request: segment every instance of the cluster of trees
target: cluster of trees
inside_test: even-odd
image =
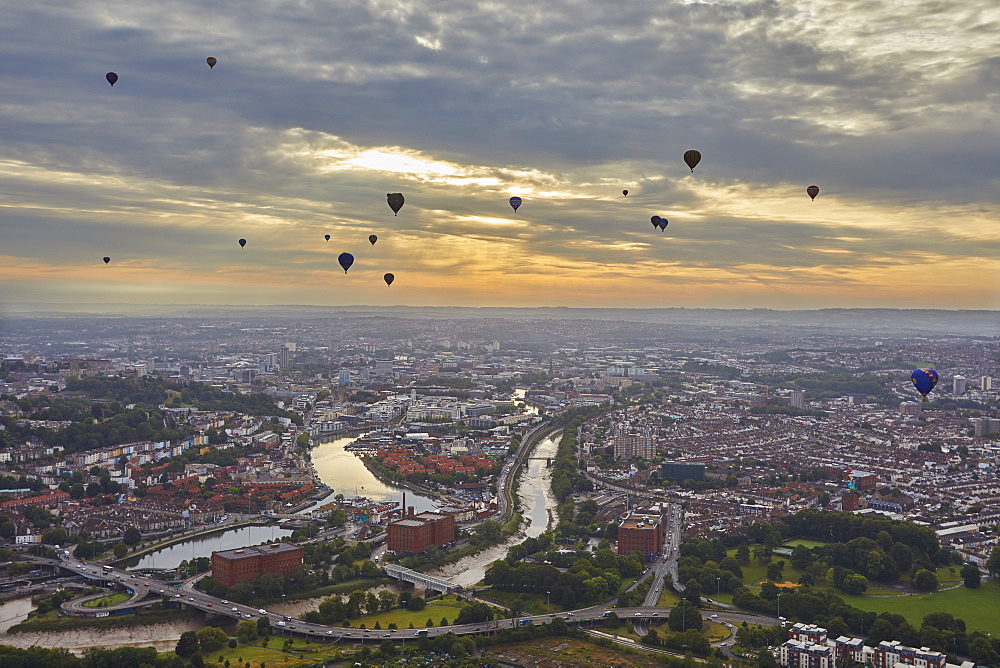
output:
[[[206,654],[224,648],[231,642],[227,633],[218,627],[204,627],[196,632],[192,631],[183,632],[179,639],[174,652],[181,658],[189,659],[196,653]]]
[[[577,455],[578,445],[577,437],[579,426],[587,419],[582,415],[578,415],[567,423],[560,439],[552,466],[551,490],[560,504],[564,502],[575,492],[587,492],[593,490],[593,484],[580,470],[580,462]],[[584,409],[570,409],[567,413],[575,410],[580,411]]]
[[[593,554],[586,552],[562,552],[554,551],[534,553],[536,563],[527,563],[519,560],[525,556],[526,547],[519,550],[516,546],[510,550],[506,559],[495,562],[487,572],[483,582],[500,591],[546,594],[551,591],[551,601],[564,608],[573,608],[583,604],[598,602],[618,593],[624,579],[637,576],[643,571],[642,561],[639,555],[617,556],[608,548],[599,549]],[[538,539],[528,539],[525,543],[533,540],[538,547]],[[569,569],[564,572],[560,568]]]
[[[175,668],[178,664],[177,658],[167,653],[159,654],[155,648],[122,647],[113,649],[90,648],[81,656],[76,656],[65,649],[52,649],[35,646],[27,649],[22,649],[4,645],[0,647],[0,666],[21,666],[25,668],[112,668],[131,666],[142,666],[152,668]]]
[[[495,461],[491,467],[477,467],[474,473],[458,472],[451,474],[420,472],[416,472],[403,476],[393,469],[386,466],[374,456],[366,456],[364,459],[366,466],[376,470],[383,477],[397,481],[403,480],[414,483],[430,483],[448,486],[456,484],[471,482],[478,482],[492,476],[498,475],[503,466],[502,462]]]

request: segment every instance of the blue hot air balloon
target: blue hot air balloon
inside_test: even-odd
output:
[[[509,203],[512,208],[516,212],[519,207],[522,203],[522,199],[518,196],[514,196],[509,199]]]
[[[346,274],[354,262],[354,257],[351,253],[344,252],[339,255],[338,261],[344,270]]]
[[[655,215],[650,218],[652,224],[654,228],[658,227],[661,221],[660,217],[656,215]]]
[[[112,87],[113,87],[120,77],[114,72],[108,72],[106,75],[106,79]]]
[[[928,368],[920,368],[912,371],[911,376],[911,381],[919,393],[924,397],[923,401],[927,401],[927,395],[933,390],[939,379],[939,375],[934,369]]]

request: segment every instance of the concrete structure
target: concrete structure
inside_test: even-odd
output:
[[[631,514],[624,518],[618,528],[616,554],[621,555],[627,555],[638,552],[648,559],[654,558],[662,547],[664,539],[664,527],[661,519],[655,516]]]
[[[685,480],[704,481],[705,477],[705,464],[693,462],[673,461],[664,461],[661,465],[661,480],[673,480],[679,483]]]
[[[239,582],[253,580],[267,573],[289,578],[294,576],[297,566],[303,563],[304,551],[301,547],[287,543],[281,542],[270,544],[265,544],[237,549],[212,552],[212,578],[228,588]]]
[[[439,592],[447,594],[462,590],[461,586],[440,578],[430,576],[404,567],[397,564],[386,564],[383,570],[389,577],[424,587],[425,589]]]
[[[966,377],[959,375],[953,376],[953,395],[960,395],[965,394],[966,390]]]
[[[656,442],[654,438],[649,436],[621,435],[614,438],[613,452],[615,459],[630,459],[638,457],[649,460],[653,459],[656,455]]]
[[[387,550],[399,553],[414,554],[422,552],[432,545],[438,547],[455,539],[455,519],[452,515],[430,512],[415,514],[412,505],[408,510],[408,514],[402,519],[389,523],[387,527]]]
[[[800,409],[804,408],[804,391],[800,390],[793,390],[791,393],[791,397],[790,402],[792,407],[798,408]]]
[[[376,377],[392,377],[393,373],[393,360],[376,360],[375,364],[374,375]]]
[[[983,391],[988,391],[992,390],[992,376],[982,376],[980,379],[980,389]]]

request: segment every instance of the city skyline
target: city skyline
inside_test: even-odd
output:
[[[1000,159],[994,95],[1000,75],[993,49],[1000,8],[985,2],[862,8],[808,0],[609,5],[592,1],[570,5],[356,2],[321,5],[217,6],[183,2],[162,6],[83,2],[38,6],[5,1],[0,119],[3,237],[0,303],[148,304],[655,307],[872,308],[997,309],[999,302],[997,165]],[[407,202],[396,217],[385,203],[386,192],[403,192]],[[692,173],[681,158],[688,148],[702,151],[703,160]],[[357,259],[347,276],[336,261],[345,250]],[[663,233],[649,226],[652,214],[670,219]],[[514,194],[524,199],[516,213],[506,202]],[[813,183],[821,188],[814,202],[804,191]],[[103,78],[111,70],[120,76],[113,88]]]

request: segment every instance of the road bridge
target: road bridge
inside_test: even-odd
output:
[[[443,579],[431,576],[394,564],[386,564],[383,569],[389,577],[422,586],[427,589],[447,594],[459,591],[464,587]]]

